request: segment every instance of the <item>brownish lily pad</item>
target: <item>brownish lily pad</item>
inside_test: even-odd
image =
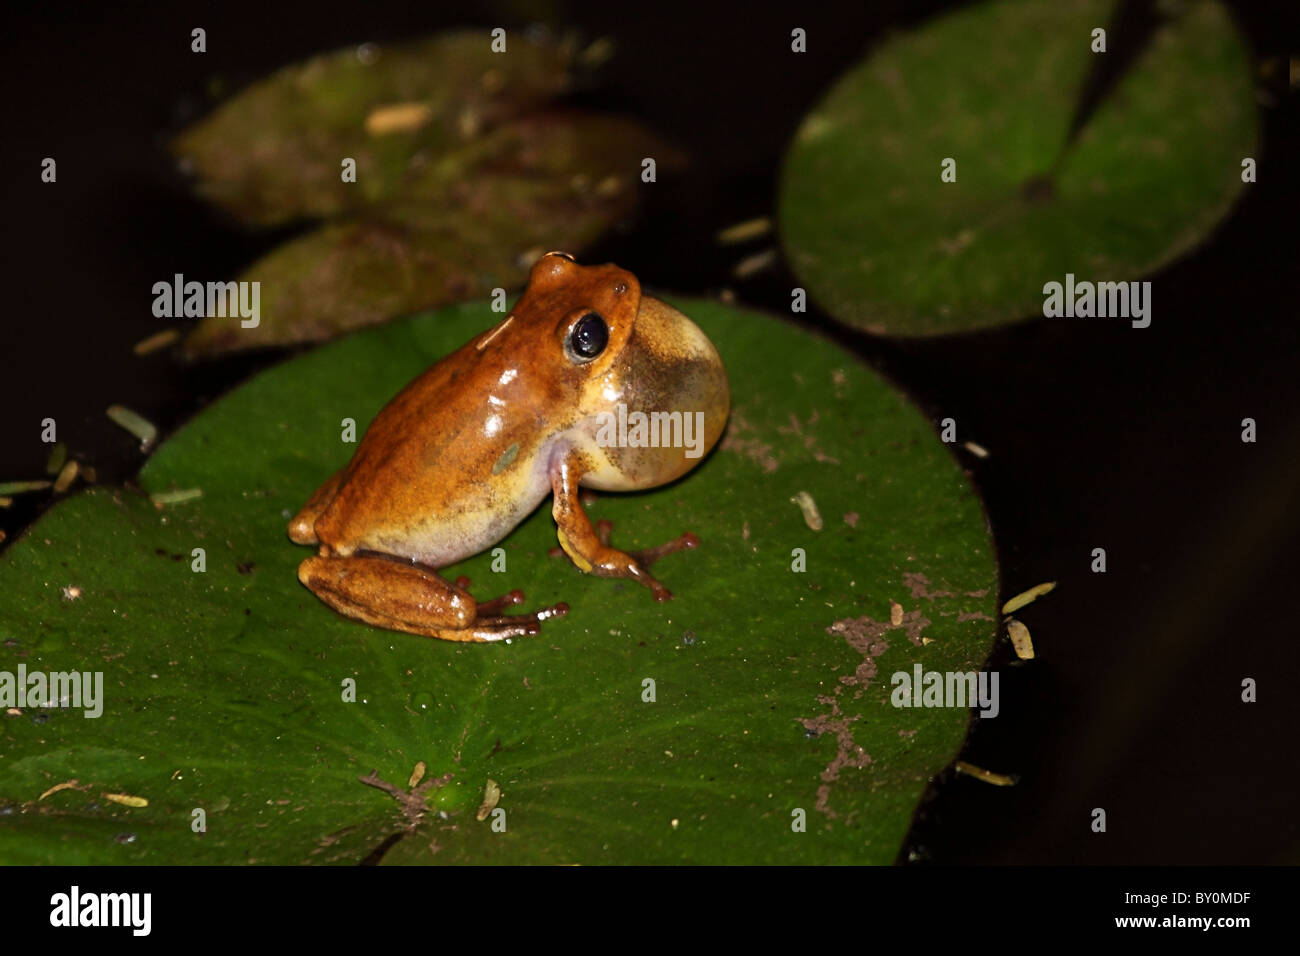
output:
[[[574,44],[506,36],[506,52],[493,52],[489,30],[449,33],[389,48],[365,44],[288,67],[242,92],[179,137],[172,149],[196,175],[199,194],[248,226],[318,221],[244,270],[238,281],[258,284],[258,311],[250,326],[224,314],[208,314],[186,338],[183,351],[190,359],[253,348],[318,341],[402,315],[520,285],[537,256],[553,247],[579,253],[634,210],[643,159],[653,158],[658,168],[680,166],[680,153],[627,118],[554,109],[553,101],[573,85]],[[348,162],[355,163],[355,177],[343,175]]]
[[[284,68],[233,97],[176,139],[172,149],[197,176],[199,194],[245,223],[270,227],[300,218],[326,218],[362,208],[400,193],[410,177],[420,174],[419,156],[440,156],[507,121],[532,111],[567,91],[571,87],[570,52],[565,46],[508,37],[506,53],[492,53],[490,33],[485,30],[450,32],[394,46],[365,45],[332,52]],[[340,166],[345,157],[357,161],[356,183],[343,183]]]
[[[636,208],[641,158],[653,155],[661,165],[672,166],[681,160],[666,144],[628,119],[595,114],[552,112],[517,120],[421,169],[406,185],[404,195],[350,219],[328,223],[278,247],[244,271],[237,279],[261,283],[259,325],[245,329],[237,318],[214,316],[203,319],[185,342],[190,357],[320,340],[400,315],[521,285],[536,257],[552,248],[580,251]]]

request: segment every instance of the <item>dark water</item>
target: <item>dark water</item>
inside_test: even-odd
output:
[[[1244,863],[1300,860],[1297,805],[1296,545],[1300,532],[1300,351],[1297,347],[1296,102],[1283,88],[1262,114],[1259,179],[1207,245],[1153,276],[1157,319],[1140,335],[1120,323],[1041,322],[940,341],[894,343],[841,331],[839,339],[902,386],[935,419],[951,415],[994,456],[971,467],[990,514],[1008,592],[1053,578],[1062,585],[1029,613],[1040,659],[1020,666],[1003,643],[991,664],[1002,671],[1002,715],[975,728],[962,756],[977,765],[1021,775],[1017,787],[1003,789],[944,774],[931,789],[913,831],[911,852],[937,862]],[[0,480],[41,475],[48,449],[38,441],[40,419],[56,417],[62,438],[107,481],[128,481],[140,462],[134,440],[103,418],[108,403],[126,403],[170,432],[216,396],[281,355],[239,358],[197,367],[177,367],[164,355],[135,360],[130,345],[156,330],[150,286],[175,272],[215,277],[235,272],[277,239],[247,236],[221,223],[187,195],[160,148],[167,135],[201,112],[213,73],[235,87],[308,54],[371,39],[380,42],[456,25],[521,27],[523,11],[564,6],[376,3],[343,6],[225,3],[217,10],[179,10],[172,4],[101,7],[59,4],[7,13],[2,45],[5,323],[0,338]],[[770,211],[782,149],[819,92],[888,29],[914,24],[950,2],[840,5],[571,4],[569,20],[618,44],[603,86],[578,101],[639,115],[686,147],[696,160],[690,174],[657,191],[637,228],[608,240],[588,258],[614,259],[662,290],[707,294],[729,284],[743,303],[783,313],[793,281],[780,269],[741,283],[727,278],[739,254],[712,241],[719,227]],[[1297,36],[1293,2],[1232,4],[1260,56],[1284,54]],[[22,500],[0,518],[11,540],[40,507]],[[809,54],[785,56],[792,25],[808,30]],[[58,188],[38,183],[39,161],[58,157]],[[209,53],[191,55],[187,36],[194,25],[208,30]],[[1238,424],[1247,415],[1259,421],[1259,443],[1241,444]],[[1109,833],[1088,831],[1091,808],[1107,808]],[[1107,548],[1108,574],[1088,572],[1092,548]],[[1242,678],[1259,681],[1259,703],[1239,703]]]

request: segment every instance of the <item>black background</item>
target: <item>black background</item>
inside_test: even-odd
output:
[[[973,729],[963,759],[1021,777],[1015,788],[995,788],[945,771],[930,789],[902,858],[944,863],[1293,863],[1300,859],[1297,788],[1296,540],[1300,537],[1300,424],[1295,223],[1296,98],[1282,82],[1262,91],[1258,178],[1207,244],[1153,276],[1154,324],[1136,331],[1125,322],[1038,320],[992,332],[928,341],[889,341],[841,331],[832,334],[905,389],[934,420],[950,416],[993,457],[965,460],[991,514],[1006,596],[1044,580],[1060,580],[1057,591],[1024,611],[1040,657],[1022,666],[1001,640],[990,666],[1002,670],[1002,715]],[[164,353],[137,359],[130,346],[161,326],[151,313],[152,284],[177,272],[225,279],[284,236],[241,234],[190,197],[161,146],[207,107],[207,82],[219,75],[230,90],[316,52],[369,40],[382,42],[457,25],[521,28],[537,10],[564,9],[559,21],[615,40],[618,55],[574,102],[634,113],[691,151],[691,169],[654,187],[642,219],[583,258],[618,261],[655,289],[709,294],[729,285],[742,303],[786,315],[793,279],[781,268],[743,283],[727,275],[743,251],[715,244],[717,229],[772,209],[781,155],[800,119],[833,80],[890,30],[915,24],[955,3],[785,4],[418,4],[373,0],[355,4],[53,4],[5,13],[0,62],[5,119],[2,152],[4,321],[0,344],[0,480],[41,477],[49,448],[39,440],[41,418],[55,417],[61,439],[105,481],[129,481],[140,462],[136,441],[102,415],[116,401],[136,409],[169,433],[217,396],[283,352],[182,367]],[[1294,2],[1230,4],[1258,57],[1285,56],[1296,43]],[[0,515],[11,541],[44,505],[28,497]],[[791,27],[808,30],[808,54],[789,53]],[[38,181],[43,157],[58,159],[57,186]],[[1239,702],[1243,677],[1259,681],[1259,703]],[[190,29],[206,28],[208,53],[190,53]],[[1258,443],[1240,442],[1241,418],[1258,420]],[[1107,809],[1108,833],[1089,831],[1091,808]],[[1107,549],[1108,573],[1089,572],[1092,548]]]

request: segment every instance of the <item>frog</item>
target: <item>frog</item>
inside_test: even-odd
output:
[[[643,293],[636,275],[614,264],[581,265],[572,254],[556,251],[540,256],[530,270],[524,290],[505,318],[429,367],[388,402],[368,426],[349,463],[321,485],[287,526],[291,542],[318,548],[298,566],[299,582],[341,615],[380,628],[450,641],[481,643],[537,635],[543,622],[569,613],[564,601],[525,614],[504,611],[526,600],[518,588],[492,600],[476,601],[465,578],[448,581],[439,570],[497,545],[550,495],[560,552],[584,573],[643,584],[658,602],[674,595],[649,570],[663,556],[700,546],[699,538],[689,531],[656,547],[629,553],[613,546],[609,521],[592,524],[583,500],[592,493],[640,491],[672,483],[704,460],[723,433],[730,411],[730,388],[722,357],[698,325],[671,305]],[[610,425],[637,416],[660,413],[669,440],[651,443]],[[692,445],[667,425],[674,410],[697,425]]]

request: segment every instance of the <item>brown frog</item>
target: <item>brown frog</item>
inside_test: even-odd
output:
[[[320,487],[288,525],[291,540],[320,550],[300,564],[299,580],[334,610],[372,625],[455,641],[495,641],[539,632],[541,621],[568,612],[564,603],[527,614],[502,615],[501,608],[524,600],[517,590],[491,601],[475,602],[462,581],[448,582],[435,570],[494,546],[551,494],[560,545],[582,571],[601,576],[629,578],[646,586],[662,602],[672,595],[647,569],[659,556],[699,544],[689,532],[657,548],[631,554],[610,546],[608,522],[594,529],[579,500],[580,487],[606,491],[641,490],[670,482],[690,470],[719,439],[729,412],[729,389],[723,362],[711,342],[693,322],[668,304],[642,294],[636,277],[614,265],[582,267],[565,253],[550,253],[539,259],[515,308],[502,322],[436,363],[392,399],[371,423],[349,464]]]

